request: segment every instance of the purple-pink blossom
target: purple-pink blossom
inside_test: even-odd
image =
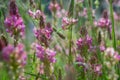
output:
[[[39,44],[37,44],[35,45],[36,49],[36,54],[39,59],[44,62],[45,59],[46,61],[46,58],[49,62],[54,63],[56,62],[56,57],[55,59],[56,53],[55,51],[48,48],[46,49],[42,46]]]
[[[98,64],[96,65],[94,65],[94,72],[98,74],[99,75],[103,74],[102,73],[102,65]]]
[[[50,40],[52,36],[51,36],[53,31],[52,27],[48,25],[45,26],[47,27],[40,29],[39,27],[38,29],[34,28],[34,34],[37,39],[41,41],[45,39],[43,39],[44,37],[49,40]]]
[[[95,25],[102,28],[109,28],[111,24],[111,21],[108,19],[104,18],[100,18],[96,23],[95,21]]]
[[[40,19],[41,15],[43,17],[44,21],[46,20],[46,16],[45,15],[42,11],[38,10],[37,10],[34,12],[30,10],[28,10],[28,14],[33,18],[36,19]]]
[[[78,20],[73,18],[63,17],[62,20],[62,29],[64,29],[64,30],[68,28],[68,26],[69,26],[76,23]]]
[[[52,13],[53,10],[54,11],[60,10],[60,5],[56,2],[50,2],[49,7],[48,7]]]
[[[120,61],[120,56],[117,51],[114,50],[114,48],[110,47],[106,49],[105,52],[105,56],[108,58],[110,58],[116,61]]]
[[[10,7],[9,16],[7,16],[4,22],[5,24],[6,30],[9,34],[10,33],[11,36],[16,35],[17,32],[20,36],[24,37],[25,29],[25,27],[22,17],[19,15],[17,6],[14,1],[11,1],[10,3]]]
[[[92,46],[92,38],[90,36],[86,35],[85,37],[81,38],[78,39],[76,43],[77,44],[77,48],[80,49],[81,49],[85,46],[89,48]]]
[[[24,48],[23,44],[18,44],[15,48],[13,45],[9,45],[4,48],[2,52],[3,58],[6,62],[12,63],[19,64],[19,66],[23,67],[26,63],[27,57],[27,55],[25,51],[24,52]],[[12,60],[14,57],[15,61],[16,62],[11,62],[14,60]]]

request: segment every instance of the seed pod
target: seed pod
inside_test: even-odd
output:
[[[99,30],[98,37],[98,43],[100,44],[102,40],[101,39],[101,32]]]
[[[7,46],[8,43],[5,37],[3,35],[1,36],[0,37],[0,51],[6,46]]]

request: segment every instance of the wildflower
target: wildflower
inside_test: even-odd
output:
[[[108,16],[106,9],[103,13],[102,19],[101,17],[97,22],[95,20],[95,25],[101,28],[110,28],[111,24],[111,22],[109,18],[108,17]]]
[[[56,14],[57,17],[60,18],[64,17],[68,15],[68,12],[64,9],[60,9],[62,10],[58,10]]]
[[[53,31],[52,27],[48,24],[47,26],[46,24],[46,27],[42,29],[39,28],[39,29],[34,28],[34,34],[37,39],[41,41],[45,40],[43,39],[45,38],[49,40],[51,39],[51,36]]]
[[[48,59],[51,63],[55,63],[56,61],[56,57],[55,59],[56,52],[52,50],[51,51],[48,47],[48,49],[46,49],[46,52]]]
[[[44,62],[45,59],[46,61],[46,58],[49,62],[54,63],[56,62],[56,57],[55,59],[56,52],[48,48],[46,49],[40,45],[38,44],[36,44],[36,54],[39,59]]]
[[[30,10],[28,10],[28,14],[33,18],[36,19],[40,19],[41,15],[43,18],[45,22],[46,18],[46,17],[42,11],[38,10],[35,11],[37,12],[34,12]]]
[[[105,46],[102,46],[101,44],[100,49],[101,52],[105,51]]]
[[[105,58],[110,60],[110,62],[114,64],[120,60],[120,54],[119,56],[118,52],[115,51],[114,48],[107,48],[105,51]]]
[[[102,65],[98,64],[96,65],[94,65],[94,72],[98,74],[99,75],[103,74],[102,73]]]
[[[77,55],[76,60],[76,62],[84,62],[84,59],[79,55]]]
[[[10,63],[12,63],[17,64],[22,67],[23,67],[26,63],[27,56],[25,50],[24,52],[24,48],[23,44],[19,44],[15,47],[11,45],[6,46],[3,50],[2,52],[3,58],[4,60]],[[12,60],[14,57],[15,61]],[[13,64],[11,64],[11,65],[12,65]]]
[[[87,12],[88,12],[86,8],[85,8],[80,12],[77,14],[81,17],[83,17],[87,18],[88,16],[87,17]]]
[[[114,13],[114,19],[118,21],[120,21],[120,15],[115,12]]]
[[[42,62],[44,60],[45,50],[41,45],[37,44],[36,44],[35,48],[36,46],[36,55]]]
[[[76,23],[78,20],[73,18],[69,19],[71,18],[63,17],[62,20],[62,27],[63,29],[67,29],[69,27],[66,27]]]
[[[2,52],[3,56],[3,59],[7,61],[10,61],[10,54],[14,51],[14,47],[11,45],[9,45],[5,47]]]
[[[89,48],[92,46],[92,38],[90,36],[86,35],[85,37],[81,38],[78,39],[76,43],[79,50],[80,49],[81,49],[85,46]]]
[[[51,12],[55,12],[59,10],[60,10],[60,5],[56,2],[52,2],[49,4],[49,8]]]
[[[6,30],[9,34],[10,33],[11,36],[16,35],[16,33],[19,33],[20,36],[24,37],[25,30],[25,26],[23,20],[19,14],[18,11],[17,4],[16,6],[15,1],[11,1],[10,3],[10,7],[9,16],[7,16],[4,22],[5,24]]]
[[[78,48],[81,48],[83,46],[83,42],[82,38],[80,38],[78,39],[76,45],[77,43]]]
[[[111,24],[110,20],[109,19],[101,18],[100,18],[97,24],[98,27],[104,28],[108,28]]]

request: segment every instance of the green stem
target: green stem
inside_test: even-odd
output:
[[[92,34],[91,32],[93,39],[93,43],[96,44],[97,42],[97,38],[95,32],[96,34],[96,28],[94,26],[93,18],[92,11],[92,7],[93,1],[91,0],[86,0],[86,5],[88,12],[88,19],[90,22],[90,24],[92,28]]]
[[[112,34],[113,46],[115,50],[116,48],[116,40],[115,33],[114,24],[114,20],[113,11],[112,0],[110,0],[110,15],[112,23]]]
[[[69,57],[68,55],[69,64],[72,64],[73,60],[72,62],[72,25],[70,25],[69,34]],[[74,11],[74,0],[71,0],[69,8],[69,12],[68,15],[69,17],[73,17]]]
[[[69,64],[72,64],[72,25],[70,26],[69,37],[70,35],[69,40]]]

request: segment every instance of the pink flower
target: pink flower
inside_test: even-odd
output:
[[[69,26],[76,23],[78,20],[73,18],[71,18],[63,17],[62,20],[62,27],[63,29],[67,29],[68,27]]]
[[[6,46],[5,49],[4,47],[2,52],[3,58],[4,60],[9,61],[10,61],[10,56],[13,52],[14,50],[14,46],[10,45]]]
[[[76,62],[84,62],[84,59],[79,55],[77,55],[76,60]]]
[[[37,44],[36,45],[36,55],[42,62],[44,60],[45,50],[41,45]]]
[[[99,47],[101,52],[105,51],[105,46],[102,45]]]
[[[78,39],[76,45],[77,43],[78,48],[81,48],[83,45],[83,40],[84,39],[80,38]]]
[[[23,44],[19,44],[15,47],[11,45],[6,46],[3,50],[2,52],[3,56],[3,57],[7,62],[19,64],[19,66],[23,67],[26,63],[27,57],[27,55],[25,51],[24,52],[24,48]],[[14,60],[11,59],[13,59],[12,57],[14,57],[15,61],[14,62],[10,62]]]
[[[81,38],[78,39],[76,43],[79,50],[80,49],[81,49],[85,46],[89,48],[92,46],[92,38],[90,36],[86,35],[85,37]]]
[[[114,11],[114,16],[115,20],[120,21],[120,15],[115,12]]]
[[[86,38],[86,42],[90,47],[92,43],[92,38],[91,37],[87,35]]]
[[[60,10],[60,5],[56,2],[53,3],[52,1],[49,5],[49,8],[51,12],[54,11]]]
[[[33,32],[34,30],[34,34],[37,39],[41,41],[45,40],[43,39],[45,38],[49,40],[50,40],[52,36],[51,37],[53,30],[50,24],[48,23],[45,27],[45,28],[40,29],[39,27],[38,29],[34,28]]]
[[[55,63],[56,61],[56,57],[55,59],[56,52],[52,50],[48,49],[46,49],[46,53],[48,58],[50,62]]]
[[[37,10],[34,12],[33,12],[30,10],[28,10],[28,14],[33,18],[36,19],[40,19],[41,15],[43,17],[44,21],[46,20],[46,16],[45,15],[42,11],[38,10]]]
[[[18,12],[17,6],[16,5],[14,1],[11,1],[10,5],[10,9],[9,16],[7,16],[4,22],[5,24],[6,30],[9,34],[10,33],[11,36],[15,35],[16,30],[18,34],[19,33],[20,36],[24,37],[25,30],[25,26],[23,20],[20,16]],[[14,7],[13,8],[13,6],[14,6]]]
[[[119,56],[118,52],[115,51],[114,48],[107,48],[105,51],[105,56],[112,59],[116,61],[119,61],[120,59],[120,54]]]
[[[38,44],[36,44],[36,54],[38,58],[42,61],[46,60],[46,58],[49,62],[54,63],[56,62],[56,57],[55,59],[56,52],[48,48],[46,49],[40,45]]]
[[[102,73],[102,65],[97,64],[97,65],[94,66],[94,72],[98,74],[99,75],[103,74]]]
[[[64,10],[66,9],[60,9],[62,10],[58,10],[56,14],[57,17],[60,18],[64,17],[68,15],[68,12]]]

